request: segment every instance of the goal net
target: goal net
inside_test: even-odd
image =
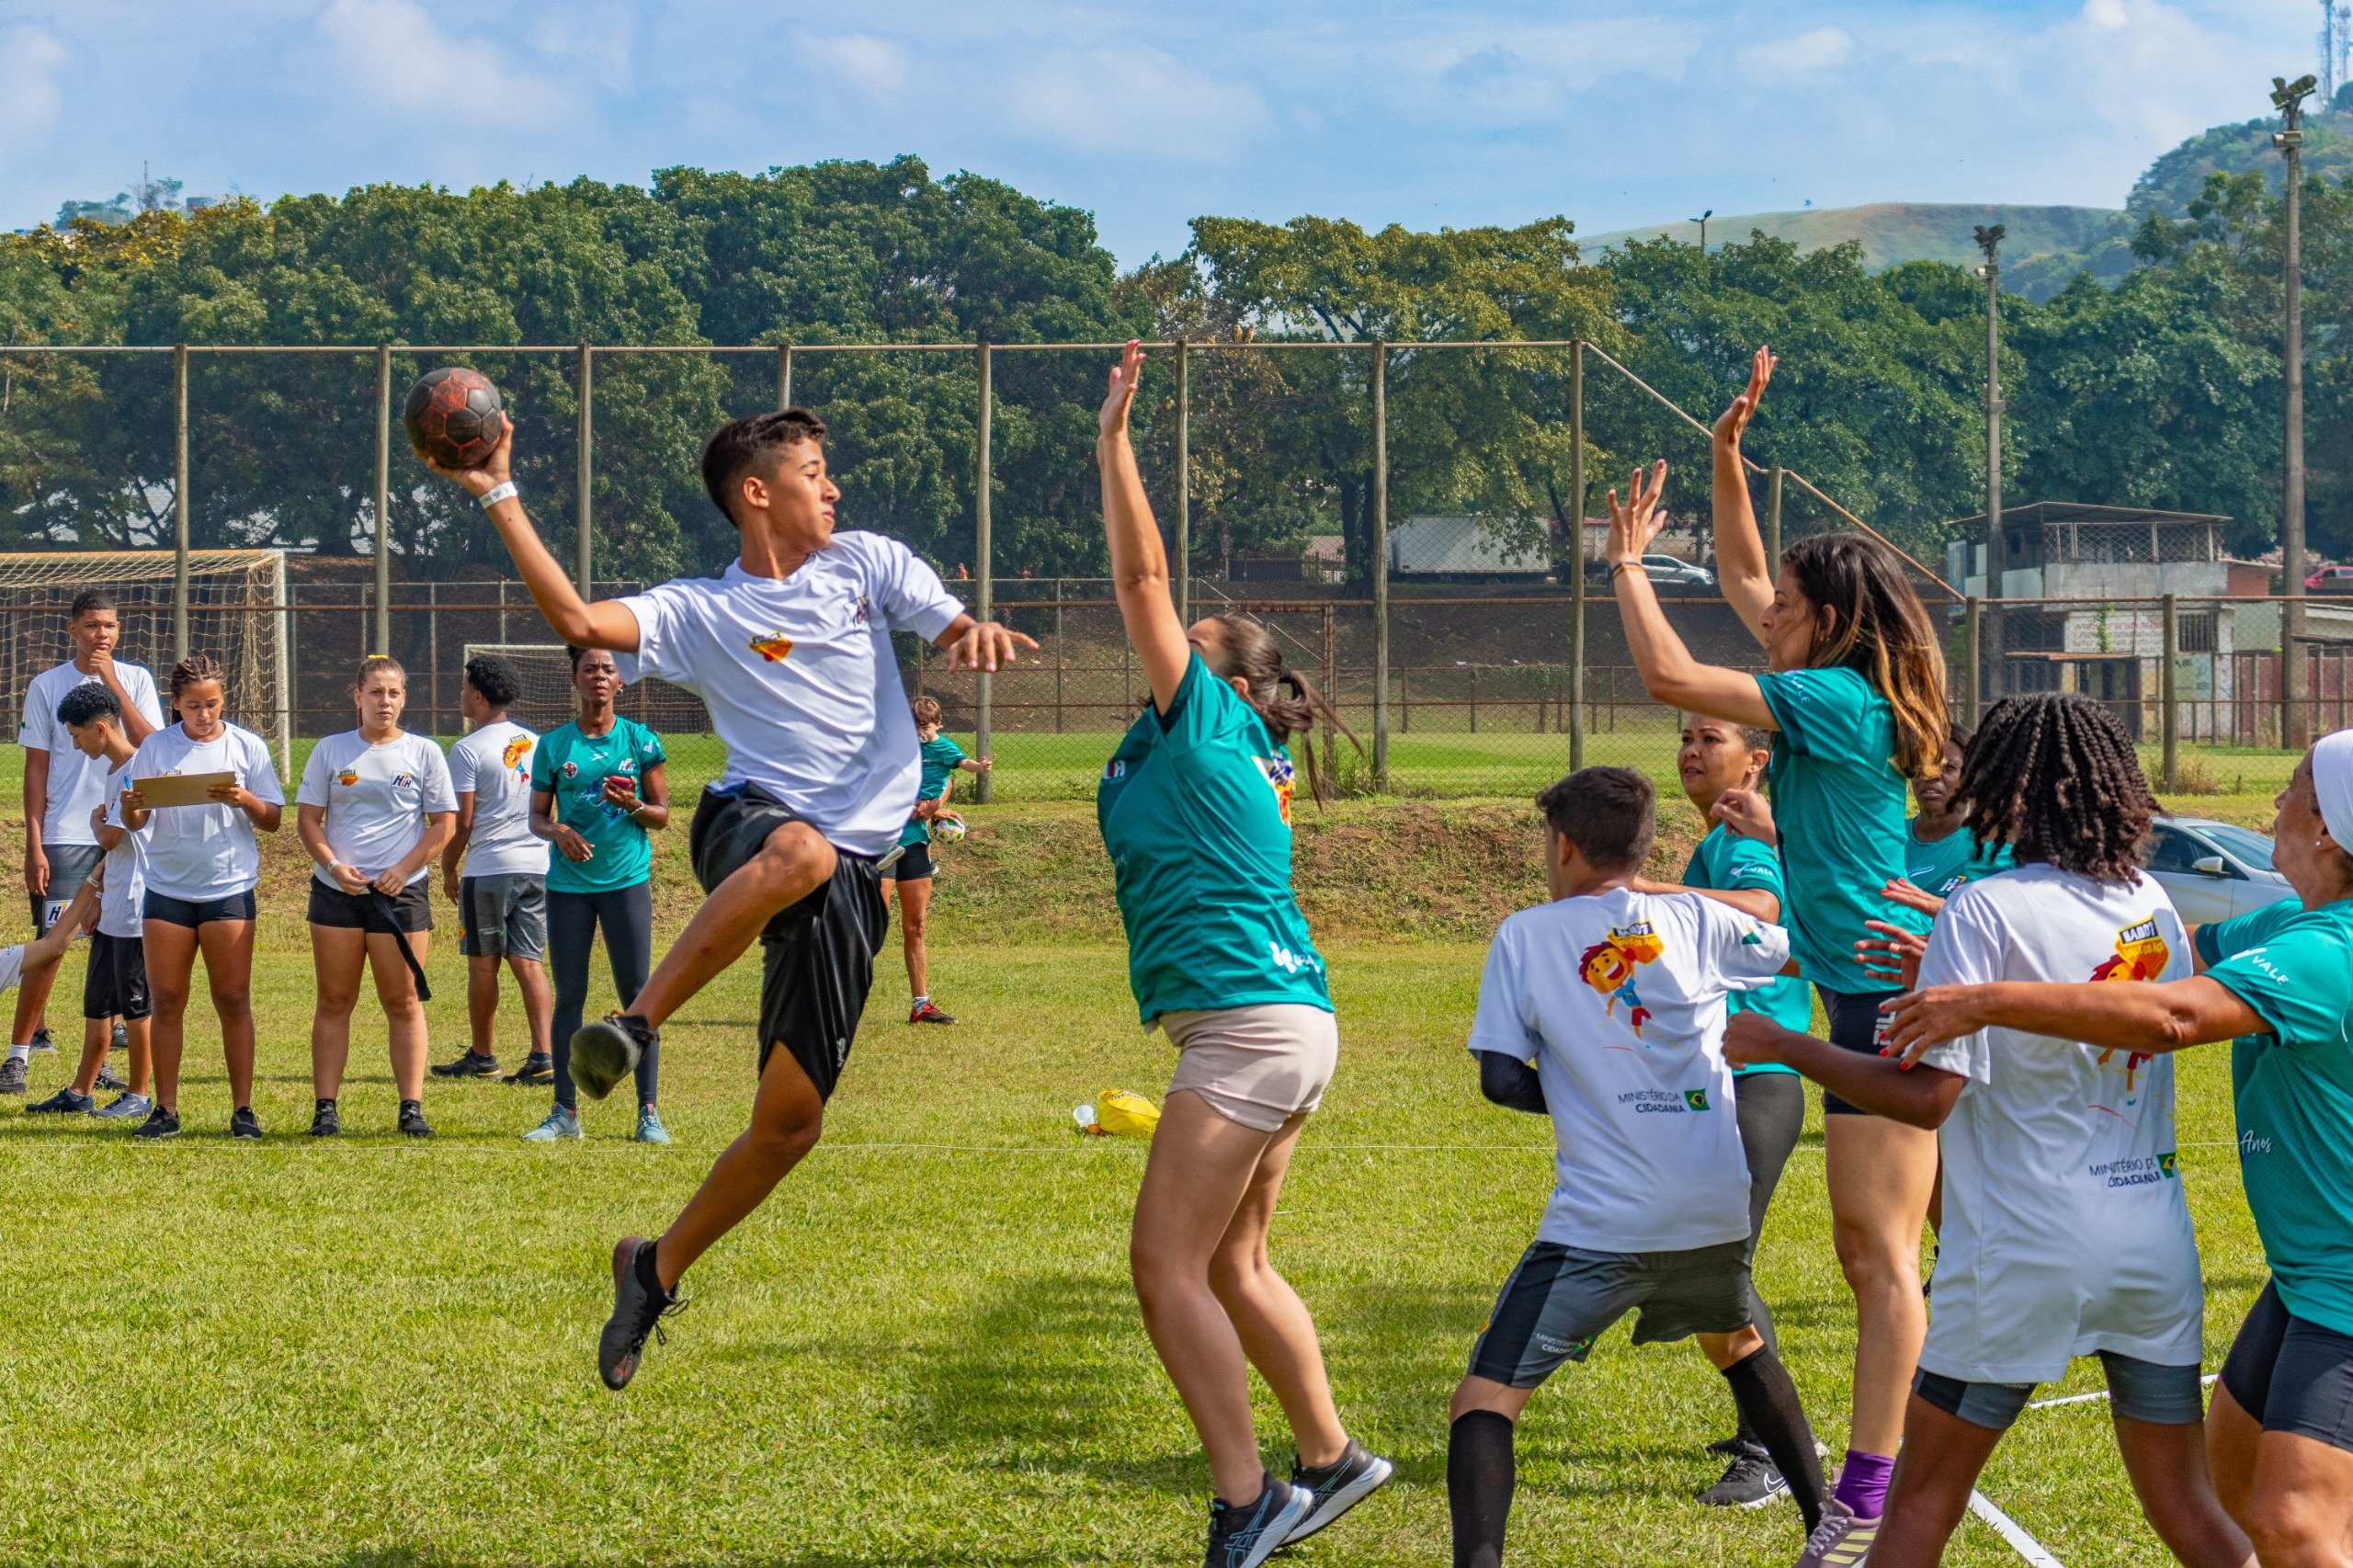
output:
[[[515,722],[541,733],[575,718],[569,652],[564,644],[466,643],[463,651],[466,661],[483,653],[503,657],[517,672],[523,693],[508,712]],[[709,733],[711,725],[704,703],[690,692],[661,679],[644,679],[624,687],[616,700],[616,711],[664,735]]]
[[[72,600],[85,591],[102,591],[116,602],[122,629],[118,656],[153,670],[161,700],[168,705],[167,674],[175,659],[176,554],[167,550],[0,553],[0,712],[12,736],[19,732],[26,691],[33,676],[74,655],[67,628]],[[285,551],[278,550],[217,550],[188,552],[188,650],[218,658],[228,676],[228,716],[270,742],[281,777],[291,776]]]

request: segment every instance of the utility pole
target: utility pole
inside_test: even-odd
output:
[[[1712,215],[1712,208],[1705,210],[1693,221],[1699,225],[1699,247],[1704,256],[1707,249],[1707,222]]]
[[[1986,442],[1984,598],[1991,603],[1993,613],[1981,619],[1981,632],[1991,634],[1977,656],[1985,658],[1994,679],[1989,683],[1997,698],[2002,686],[2003,631],[1999,604],[2006,550],[2002,511],[2001,418],[2004,407],[1999,378],[2000,328],[1998,246],[2006,233],[2004,224],[1976,227],[1974,239],[1986,258],[1981,271],[1986,285],[1987,357],[1984,394]]]
[[[2302,645],[2305,563],[2305,490],[2302,347],[2300,196],[2303,101],[2317,86],[2314,75],[2307,74],[2291,83],[2275,76],[2272,100],[2283,119],[2283,130],[2272,139],[2286,159],[2285,254],[2283,267],[2283,479],[2280,534],[2286,594],[2281,637],[2281,744],[2285,749],[2301,752],[2309,742],[2305,662]]]

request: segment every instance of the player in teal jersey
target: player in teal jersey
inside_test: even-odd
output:
[[[1915,779],[1912,787],[1916,811],[1907,828],[1904,843],[1905,875],[1886,888],[1889,900],[1934,918],[1946,900],[1962,885],[2010,869],[2015,862],[2010,845],[1980,846],[1963,825],[1968,803],[1958,794],[1964,756],[1972,737],[1969,729],[1956,724],[1947,745],[1943,770],[1934,778]]]
[[[911,989],[910,1024],[952,1025],[956,1020],[932,1002],[927,986],[927,912],[938,865],[932,851],[932,827],[949,805],[956,772],[987,773],[994,767],[991,757],[968,757],[958,744],[942,733],[944,715],[938,699],[919,696],[910,703],[921,756],[921,775],[915,808],[901,835],[899,858],[885,869],[881,886],[886,905],[895,893],[900,911],[904,954]]]
[[[2279,796],[2273,862],[2296,896],[2245,916],[2199,928],[2192,943],[2201,974],[2165,984],[2010,983],[1926,987],[1890,1003],[1889,1046],[1908,1066],[1936,1044],[1992,1027],[2034,1031],[2110,1050],[2152,1055],[2230,1040],[2242,1182],[2273,1276],[2245,1320],[2222,1369],[2207,1419],[2207,1451],[2218,1495],[2267,1563],[2342,1562],[2353,1530],[2353,731],[2340,731],[2319,741]]]

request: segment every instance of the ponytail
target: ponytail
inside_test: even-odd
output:
[[[1284,661],[1274,634],[1260,621],[1238,615],[1221,615],[1208,618],[1219,627],[1218,657],[1212,662],[1214,674],[1222,679],[1241,678],[1248,687],[1245,699],[1266,725],[1276,744],[1286,744],[1293,734],[1311,736],[1304,750],[1311,791],[1320,805],[1330,798],[1332,784],[1312,743],[1312,733],[1319,721],[1340,732],[1361,754],[1362,744],[1315,685]]]

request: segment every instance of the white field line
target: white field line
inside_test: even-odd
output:
[[[2033,1568],[2063,1568],[2062,1564],[2029,1534],[1979,1492],[1972,1490],[1969,1504],[1970,1511],[1988,1524]]]

